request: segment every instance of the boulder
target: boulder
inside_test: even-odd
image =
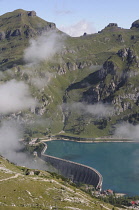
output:
[[[109,23],[107,27],[118,27],[118,24],[116,23]]]
[[[51,30],[56,29],[56,25],[53,23],[51,23],[43,27],[37,29],[37,34],[40,35],[45,32],[47,32]]]
[[[15,29],[11,35],[12,36],[17,36],[21,35],[21,29],[16,29],[16,31]]]
[[[115,75],[117,67],[113,61],[106,60],[108,61],[104,62],[103,67],[106,72],[106,74],[108,74]]]
[[[118,41],[123,42],[124,42],[123,36],[120,34],[118,36]]]
[[[126,58],[128,55],[129,48],[122,48],[124,49],[120,49],[117,54],[118,54],[118,56],[122,58],[123,61],[125,57]]]
[[[133,22],[131,26],[131,30],[133,28],[139,28],[139,20],[137,20]]]
[[[9,59],[7,58],[5,59],[4,60],[3,58],[2,63],[5,63],[9,61]]]
[[[54,23],[50,23],[49,26],[51,29],[56,29],[56,24]]]
[[[28,27],[26,31],[23,33],[28,37],[32,37],[35,33],[35,32],[32,28]]]
[[[20,13],[16,16],[19,17],[20,17],[24,15],[24,13]]]
[[[137,62],[137,59],[133,51],[134,50],[132,50],[129,48],[124,48],[120,50],[119,50],[117,54],[118,56],[122,58],[123,62],[126,58],[128,62],[131,63],[134,61]]]
[[[5,39],[5,35],[6,37],[5,32],[1,31],[0,34],[0,40],[1,40]]]
[[[27,15],[32,17],[35,16],[36,16],[36,12],[34,11],[29,11],[28,10]]]
[[[13,31],[9,30],[6,32],[6,38],[9,38],[11,36],[12,32]]]

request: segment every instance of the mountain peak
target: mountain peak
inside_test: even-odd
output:
[[[109,23],[107,27],[118,27],[118,24],[116,23]]]
[[[133,22],[131,26],[131,29],[135,28],[139,28],[139,20],[137,20]]]
[[[56,25],[54,23],[48,22],[42,19],[37,16],[35,11],[28,11],[20,9],[18,9],[11,12],[7,13],[1,16],[0,17],[0,40],[2,40],[6,38],[8,39],[15,36],[19,36],[32,37],[38,35],[39,35],[44,32],[54,29],[56,29]]]
[[[18,17],[19,16],[25,15],[33,17],[36,16],[36,12],[34,11],[27,11],[20,9],[18,9],[13,12],[18,13]]]
[[[100,31],[100,32],[107,31],[111,31],[115,32],[116,31],[121,30],[121,26],[120,28],[117,23],[109,23],[105,28]]]
[[[5,19],[5,18],[16,17],[25,15],[29,16],[33,16],[31,17],[36,16],[36,12],[34,11],[27,11],[22,9],[18,9],[16,10],[15,10],[12,12],[5,13],[4,15],[0,16],[0,18]]]

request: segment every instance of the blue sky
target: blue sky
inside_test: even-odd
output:
[[[130,28],[133,21],[139,19],[139,0],[134,0],[130,1],[126,0],[114,0],[116,1],[108,0],[0,0],[0,15],[1,15],[7,12],[10,12],[16,9],[35,10],[38,16],[48,21],[56,23],[57,27],[64,30],[68,33],[71,33],[74,37],[74,33],[84,33],[82,32],[92,33],[96,32],[102,29],[106,26],[111,22],[118,23],[118,26],[125,28]]]

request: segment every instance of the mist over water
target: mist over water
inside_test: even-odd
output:
[[[103,178],[103,189],[111,189],[117,192],[121,193],[125,193],[129,195],[139,195],[139,143],[126,143],[128,142],[120,143],[82,143],[66,141],[53,141],[47,142],[48,148],[46,154],[50,155],[69,160],[90,166],[98,170],[102,174]]]
[[[139,125],[133,125],[129,123],[124,123],[117,125],[115,131],[115,136],[123,138],[127,138],[135,140],[134,139],[137,141],[139,141]]]
[[[23,136],[22,125],[17,124],[17,122],[12,120],[13,121],[4,121],[1,126],[0,129],[0,155],[1,155],[17,165],[29,167],[35,169],[40,169],[44,170],[48,169],[47,164],[41,160],[37,161],[30,155],[24,152],[22,152],[23,147],[24,149],[24,144],[19,141],[19,139]]]

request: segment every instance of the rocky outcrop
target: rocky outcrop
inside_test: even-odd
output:
[[[134,105],[138,103],[139,95],[139,90],[133,85],[127,88],[125,86],[129,78],[134,77],[138,74],[137,70],[131,71],[130,69],[130,65],[133,66],[134,62],[138,62],[135,54],[134,51],[129,48],[125,48],[118,51],[117,55],[122,58],[123,62],[126,61],[127,64],[128,62],[128,67],[122,70],[116,65],[116,62],[112,61],[113,59],[111,58],[106,61],[101,69],[91,75],[92,78],[96,78],[97,83],[95,83],[95,79],[92,84],[90,84],[91,87],[83,93],[81,100],[82,101],[89,104],[95,104],[100,102],[103,103],[110,103],[114,105],[116,113],[120,113],[125,111],[128,109],[132,109]],[[81,84],[77,86],[81,88],[82,85]],[[76,84],[73,84],[74,87],[76,87]],[[123,88],[123,91],[118,91]],[[127,92],[125,94],[125,88]]]
[[[12,30],[8,30],[6,33],[6,36],[5,33],[5,32],[0,32],[0,40],[2,40],[6,38],[8,39],[9,38],[12,36],[19,36],[23,34],[21,33],[24,33],[26,36],[27,37],[32,37],[36,35],[40,35],[45,32],[47,32],[51,30],[56,29],[56,25],[54,23],[50,23],[44,27],[36,29],[34,29],[28,25],[26,25],[25,23],[24,28],[23,32],[22,32],[20,28],[18,29]]]
[[[20,36],[21,34],[21,29],[16,29],[16,31],[15,29],[11,35],[12,36]]]
[[[9,59],[7,58],[5,59],[4,60],[3,58],[2,63],[4,63],[8,62]]]
[[[135,103],[136,104],[138,102],[139,94],[139,92],[135,92],[137,91],[125,94],[120,95],[116,97],[112,100],[112,104],[114,104],[116,108],[118,105],[117,113],[123,112],[127,110],[128,109],[132,109]]]
[[[121,27],[120,26],[119,28],[117,23],[109,23],[105,28],[98,32],[99,33],[106,32],[104,31],[109,31],[114,32],[121,31]]]
[[[120,34],[119,33],[117,40],[121,42],[124,42],[123,36]]]
[[[59,75],[65,74],[67,71],[74,71],[78,69],[83,69],[87,67],[89,67],[93,64],[92,63],[91,61],[87,62],[89,61],[74,62],[70,62],[69,60],[69,62],[62,64],[64,65],[60,65],[57,67],[53,67],[57,72]]]
[[[107,27],[118,27],[118,24],[116,23],[109,23]]]
[[[10,38],[10,37],[12,34],[12,30],[8,30],[7,32],[6,30],[6,38]]]
[[[131,29],[138,28],[139,28],[139,20],[137,20],[133,22],[131,26]]]
[[[6,38],[10,38],[12,36],[20,36],[21,34],[21,29],[16,29],[14,30],[8,30],[6,33]]]
[[[36,12],[34,11],[29,11],[28,10],[27,15],[32,17],[36,16]]]
[[[122,58],[123,62],[124,60],[128,60],[127,61],[129,64],[135,62],[137,63],[137,58],[135,54],[134,55],[134,51],[129,48],[124,48],[120,50],[119,50],[117,54],[118,56]]]
[[[17,18],[20,24],[20,20],[21,22],[20,26],[17,26],[20,28],[14,28],[16,27],[11,28],[9,25],[5,31],[0,31],[0,40],[9,39],[12,37],[20,36],[25,35],[27,38],[37,36],[35,35],[40,35],[45,32],[56,29],[56,25],[54,23],[48,22],[39,23],[39,19],[36,16],[36,13],[35,11],[30,11],[18,10],[19,13],[18,14],[17,12],[15,17],[14,15],[9,17],[13,22],[15,18]],[[27,20],[33,17],[35,17],[36,17],[36,21],[36,26],[33,26],[30,21]],[[26,23],[28,23],[23,25],[24,21]]]
[[[17,17],[21,17],[25,15],[32,17],[36,16],[36,12],[34,11],[20,11],[22,12],[18,13]]]
[[[83,94],[82,100],[90,104],[94,104],[100,102],[104,102],[106,98],[110,97],[115,91],[118,87],[119,82],[120,84],[121,79],[117,73],[117,67],[114,62],[108,60],[104,63],[102,68],[96,72],[95,72],[94,76],[98,79],[95,80],[98,80],[98,84],[93,87],[90,88],[86,91]],[[110,81],[108,83],[107,81],[107,77],[110,77]],[[109,101],[110,103],[110,98]]]
[[[24,32],[24,33],[26,36],[27,37],[31,37],[35,35],[36,34],[35,31],[36,30],[34,30],[28,26],[28,27]]]
[[[117,68],[116,64],[112,61],[108,61],[110,60],[106,61],[103,65],[103,69],[105,70],[106,76],[108,74],[115,75],[116,73]]]
[[[6,36],[4,31],[1,31],[0,34],[0,40],[1,40],[5,39],[5,35]]]
[[[56,29],[56,25],[54,23],[50,23],[45,26],[40,28],[38,28],[36,33],[38,34],[36,35],[41,35],[43,33],[47,32],[51,30],[55,30]]]

